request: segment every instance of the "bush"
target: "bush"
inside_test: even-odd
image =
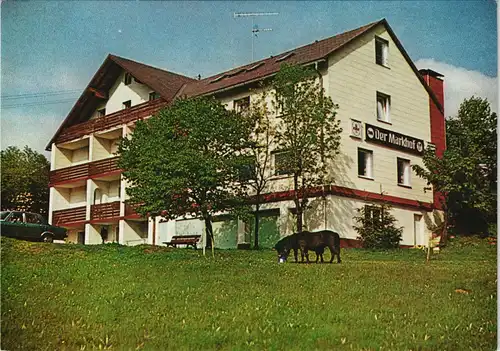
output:
[[[393,215],[390,212],[391,207],[385,203],[381,205],[367,205],[357,210],[359,215],[354,217],[354,218],[358,226],[353,226],[359,236],[356,238],[361,241],[364,248],[389,249],[394,248],[398,248],[402,237],[403,227],[397,228],[395,224],[397,221]]]

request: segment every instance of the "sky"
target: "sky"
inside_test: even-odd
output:
[[[278,15],[256,17],[253,23],[260,28],[273,30],[260,33],[254,42],[254,61],[385,18],[418,68],[430,68],[445,75],[445,116],[454,116],[464,98],[474,95],[488,98],[494,111],[498,111],[497,24],[497,3],[493,0],[471,1],[295,1],[174,2],[148,1],[5,1],[1,2],[1,94],[0,145],[2,150],[11,145],[22,147],[26,145],[48,156],[44,149],[51,138],[107,55],[111,53],[195,78],[199,74],[206,77],[250,62],[252,57],[251,19],[232,16],[236,12],[277,12]]]

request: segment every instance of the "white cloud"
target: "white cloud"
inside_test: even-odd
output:
[[[487,98],[490,103],[492,111],[498,112],[498,77],[489,77],[478,71],[474,71],[437,61],[433,59],[421,59],[415,62],[418,69],[423,69],[427,68],[438,72],[444,75],[445,115],[447,117],[456,115],[459,107],[463,100],[472,96]]]

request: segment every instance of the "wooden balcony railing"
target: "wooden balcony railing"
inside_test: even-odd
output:
[[[55,170],[50,172],[50,184],[57,183],[63,181],[75,179],[84,177],[88,176],[89,172],[89,163],[64,168]]]
[[[118,164],[117,166],[118,157],[111,158],[100,160],[85,164],[58,169],[50,172],[50,183],[53,184],[64,181],[102,174],[114,171],[119,171]]]
[[[89,176],[91,176],[110,172],[119,170],[117,162],[118,162],[118,157],[112,157],[114,158],[109,158],[92,162],[89,165]]]
[[[86,219],[86,206],[81,206],[83,207],[79,207],[62,210],[57,210],[52,212],[52,224],[57,226],[72,222],[85,221]]]
[[[104,130],[130,122],[144,118],[153,114],[168,104],[164,99],[156,99],[158,100],[149,101],[132,107],[128,109],[123,110],[101,117],[71,126],[65,129],[57,136],[56,143],[60,143],[76,139],[94,132]]]
[[[120,201],[114,201],[116,202],[107,203],[92,205],[91,208],[91,218],[92,220],[97,219],[107,219],[117,217],[121,216],[120,215]]]
[[[129,216],[138,215],[135,210],[135,208],[139,205],[133,204],[132,204],[125,202],[125,216]]]

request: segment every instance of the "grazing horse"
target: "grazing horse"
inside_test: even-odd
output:
[[[309,262],[309,258],[308,251],[311,250],[316,252],[316,264],[320,255],[323,263],[323,254],[325,246],[329,248],[331,255],[330,263],[332,263],[335,256],[337,256],[337,263],[341,263],[340,252],[340,238],[339,234],[328,230],[323,230],[316,232],[311,232],[305,231],[293,234],[284,238],[277,242],[274,248],[278,254],[278,260],[286,260],[292,248],[294,251],[295,262],[297,262],[297,252],[299,248],[301,251],[301,262],[304,262],[304,255],[306,258],[308,264]]]

